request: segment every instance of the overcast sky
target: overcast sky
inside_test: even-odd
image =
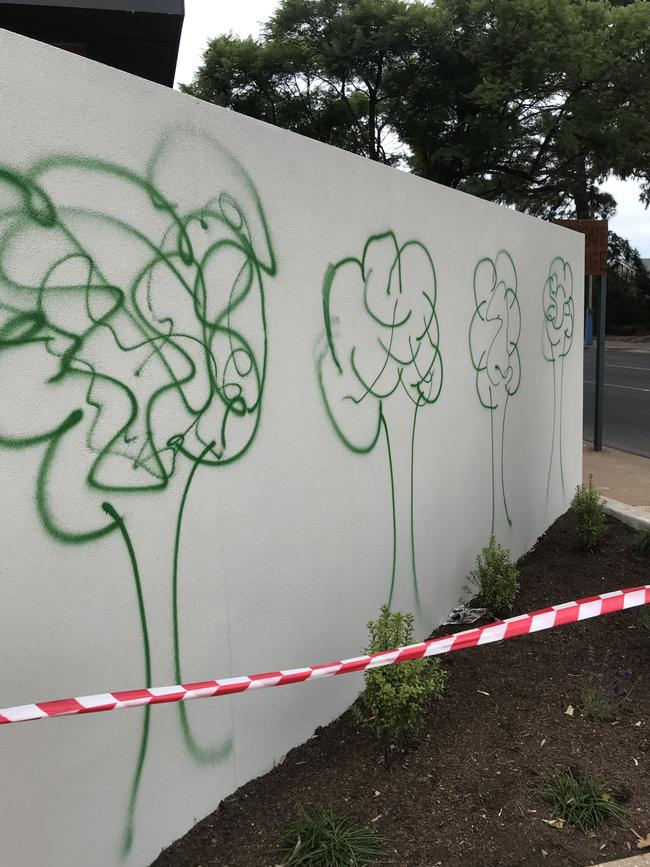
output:
[[[202,54],[208,40],[220,34],[231,31],[240,36],[259,35],[260,24],[268,18],[278,4],[278,0],[185,0],[185,18],[176,73],[176,82],[188,83],[201,62]],[[610,227],[637,247],[643,257],[650,258],[650,211],[646,211],[638,200],[638,185],[633,182],[622,182],[612,178],[604,184],[604,188],[614,196],[618,203],[618,213],[610,222]]]

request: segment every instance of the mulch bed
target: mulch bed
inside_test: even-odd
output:
[[[349,711],[286,756],[283,763],[225,799],[217,810],[159,856],[154,867],[273,867],[283,860],[276,854],[279,828],[303,806],[328,805],[346,809],[384,833],[391,843],[385,862],[406,867],[514,867],[518,865],[591,865],[638,853],[631,828],[611,825],[587,835],[571,828],[559,830],[541,822],[551,814],[536,792],[553,767],[574,767],[628,793],[629,824],[642,836],[650,833],[650,634],[639,626],[639,608],[581,623],[440,658],[449,671],[445,697],[433,707],[418,748],[386,769],[380,749],[361,730]],[[519,563],[521,588],[513,613],[523,613],[555,603],[649,582],[650,565],[636,554],[630,529],[609,518],[606,539],[595,554],[584,551],[568,515],[559,519]],[[633,688],[615,724],[593,721],[580,712],[581,692],[594,675],[609,681],[618,669],[632,669],[625,682]],[[576,709],[573,717],[564,713],[570,703]]]

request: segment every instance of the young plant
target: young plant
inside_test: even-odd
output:
[[[416,659],[368,670],[364,673],[365,689],[360,698],[361,710],[358,715],[383,745],[385,760],[388,765],[395,749],[404,749],[422,730],[431,700],[442,697],[447,673],[436,659]],[[367,653],[383,652],[413,643],[413,614],[390,610],[389,605],[383,604],[377,621],[368,621],[369,645],[366,649]]]
[[[638,617],[638,624],[641,629],[650,635],[650,605],[645,605],[640,609]]]
[[[595,720],[605,722],[613,721],[618,717],[618,706],[611,701],[608,693],[601,684],[593,683],[583,689],[581,696],[581,707],[585,714]]]
[[[640,555],[644,557],[650,556],[650,528],[639,529],[635,534],[635,541],[637,550]]]
[[[495,536],[491,534],[488,546],[484,547],[476,558],[476,568],[468,575],[468,582],[477,588],[482,606],[489,610],[493,614],[498,616],[511,610],[519,588],[518,575],[518,570],[512,561],[510,551],[499,544]]]
[[[339,814],[328,808],[317,808],[308,812],[304,810],[299,817],[286,824],[282,830],[282,842],[279,852],[286,867],[361,867],[384,855],[385,851],[385,840],[381,835],[364,826],[348,815]]]
[[[602,825],[609,820],[622,821],[627,814],[618,796],[609,788],[588,776],[572,769],[555,771],[549,780],[539,791],[540,796],[552,806],[551,818],[563,820],[567,824],[573,825],[586,833]]]
[[[586,547],[591,549],[595,547],[605,532],[604,499],[593,487],[591,474],[588,485],[578,485],[570,509],[580,535]]]
[[[625,687],[624,681],[632,674],[632,669],[616,670],[610,682],[605,682],[602,675],[592,679],[588,686],[583,689],[581,696],[581,707],[585,714],[596,720],[606,722],[612,721],[618,718],[622,704],[632,690]]]

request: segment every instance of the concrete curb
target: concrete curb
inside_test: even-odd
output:
[[[601,864],[601,867],[650,867],[650,855],[646,854],[635,856],[630,856],[623,859],[605,863],[606,864]]]
[[[605,502],[604,511],[609,515],[636,529],[650,529],[650,512],[646,509],[641,507],[631,506],[609,498],[605,498]]]

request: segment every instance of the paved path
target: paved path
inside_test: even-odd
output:
[[[604,444],[615,448],[650,457],[650,350],[607,348],[605,359],[605,389]],[[593,440],[593,429],[596,351],[592,348],[585,350],[584,363],[584,387],[583,434],[585,439]]]
[[[600,865],[602,867],[650,867],[650,855],[646,854],[642,854],[635,857],[631,857]]]
[[[639,507],[650,515],[650,459],[610,448],[605,448],[600,452],[594,452],[592,443],[585,443],[583,449],[583,478],[585,483],[592,474],[594,487],[606,497],[631,506]]]

